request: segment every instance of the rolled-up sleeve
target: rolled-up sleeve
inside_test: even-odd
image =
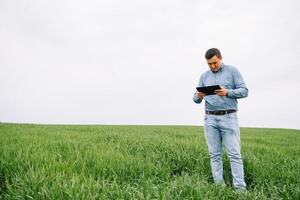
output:
[[[193,95],[193,101],[198,104],[200,104],[201,103],[203,99],[197,97],[196,94],[197,91],[195,91],[195,93]],[[198,83],[196,87],[203,87],[203,83],[202,78],[204,77],[201,76]]]
[[[198,104],[200,104],[202,101],[202,99],[197,97],[196,95],[196,91],[193,96],[193,101]]]

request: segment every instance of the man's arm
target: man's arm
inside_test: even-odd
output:
[[[235,98],[235,99],[247,97],[248,95],[248,90],[246,85],[242,76],[238,70],[239,69],[234,69],[233,72],[233,77],[235,88],[236,89],[227,89],[227,97],[230,98]]]
[[[196,91],[193,96],[193,101],[198,104],[200,104],[202,101],[205,95],[205,93],[203,93]]]
[[[202,101],[205,95],[206,94],[196,91],[193,96],[193,101],[198,104],[200,104]],[[199,81],[198,83],[198,87],[202,87],[204,86],[202,80],[202,76],[201,76]]]

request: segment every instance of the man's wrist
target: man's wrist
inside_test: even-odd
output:
[[[228,89],[227,92],[226,96],[230,98],[232,94],[232,90],[230,89]]]

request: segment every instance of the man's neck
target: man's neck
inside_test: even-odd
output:
[[[214,73],[216,73],[222,70],[223,68],[223,62],[217,71],[214,71],[210,70]]]

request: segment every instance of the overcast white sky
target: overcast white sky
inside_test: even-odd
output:
[[[299,76],[300,68],[300,23],[299,0],[271,0],[267,1],[251,0],[241,1],[237,0],[227,1],[205,0],[161,0],[157,1],[133,0],[88,1],[74,0],[25,0],[0,0],[0,122],[75,124],[162,124],[203,125],[204,105],[193,104],[192,95],[201,73],[208,69],[204,56],[205,51],[209,48],[216,47],[222,51],[224,63],[238,67],[244,78],[249,89],[249,97],[239,101],[239,114],[241,127],[267,127],[300,128],[299,114],[300,86]]]

